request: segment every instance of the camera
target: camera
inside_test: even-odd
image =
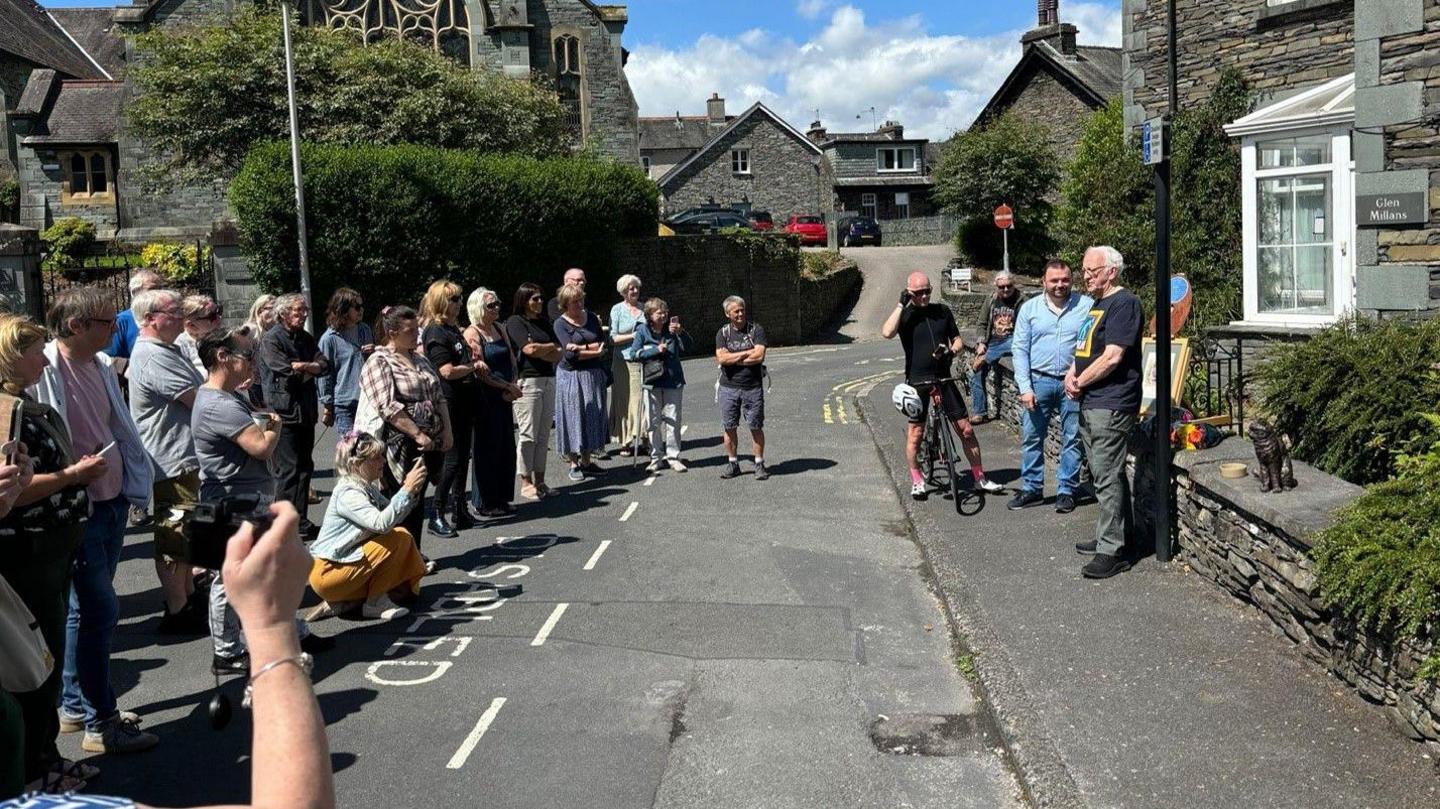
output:
[[[268,504],[257,494],[230,495],[214,502],[203,502],[196,505],[184,529],[188,550],[188,563],[217,572],[223,566],[228,541],[246,521],[253,523],[257,536],[267,530],[273,521],[273,516],[268,509]]]

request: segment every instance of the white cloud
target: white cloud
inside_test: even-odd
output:
[[[818,18],[829,4],[828,0],[797,0],[796,7],[796,13],[803,18],[812,20]]]
[[[872,21],[852,5],[836,7],[821,29],[803,43],[757,28],[733,38],[702,35],[691,46],[674,49],[637,43],[633,48],[626,71],[643,115],[704,114],[704,101],[713,91],[725,98],[732,115],[760,100],[801,130],[818,115],[831,132],[871,130],[869,107],[875,107],[877,118],[901,121],[908,133],[939,140],[969,125],[1020,57],[1019,30],[986,37],[930,33],[919,16]],[[1089,44],[1119,45],[1120,12],[1097,3],[1067,4],[1064,18],[1080,27],[1080,41]],[[818,15],[826,0],[797,0],[797,14],[813,8]]]

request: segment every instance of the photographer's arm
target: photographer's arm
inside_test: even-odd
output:
[[[274,453],[279,440],[279,432],[278,425],[272,420],[269,427],[265,429],[260,428],[252,423],[234,437],[234,441],[248,454],[257,460],[268,461]]]

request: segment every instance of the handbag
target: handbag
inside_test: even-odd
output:
[[[0,577],[0,688],[11,693],[22,693],[36,690],[48,679],[54,669],[54,662],[35,617],[5,580]]]
[[[665,376],[666,370],[665,362],[663,357],[656,356],[642,360],[641,377],[642,375],[642,383],[646,385],[653,385],[657,383]]]

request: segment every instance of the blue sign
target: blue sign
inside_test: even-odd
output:
[[[1163,162],[1165,154],[1163,141],[1164,137],[1164,118],[1153,118],[1143,122],[1141,128],[1141,141],[1142,163],[1146,165],[1155,165]]]

